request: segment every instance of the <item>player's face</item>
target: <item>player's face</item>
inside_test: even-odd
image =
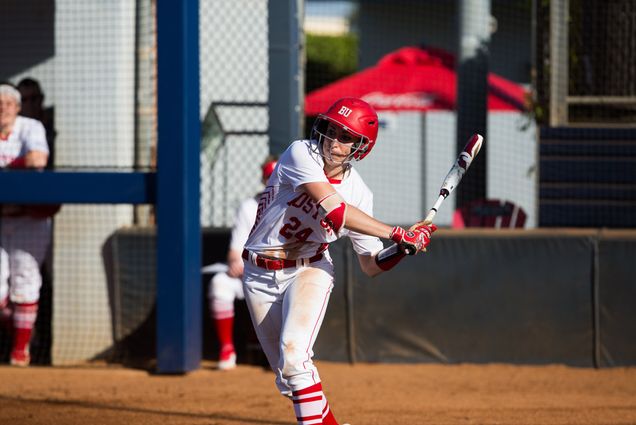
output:
[[[338,125],[330,122],[325,133],[326,137],[323,146],[324,154],[328,161],[334,164],[342,164],[346,162],[353,150],[359,143],[361,139],[357,136],[344,129]]]
[[[20,110],[20,108],[15,98],[8,94],[0,94],[0,125],[5,126],[12,126]]]

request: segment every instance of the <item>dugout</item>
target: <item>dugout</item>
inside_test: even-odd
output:
[[[336,265],[337,281],[315,349],[318,359],[334,361],[371,362],[402,362],[550,364],[557,363],[582,367],[608,367],[636,365],[636,311],[632,306],[636,293],[636,231],[551,229],[519,230],[468,229],[460,230],[440,229],[436,234],[432,245],[425,255],[407,259],[392,271],[371,279],[361,273],[347,239],[336,242],[330,249]],[[140,313],[141,303],[126,301],[131,296],[154,300],[152,275],[139,269],[141,262],[135,260],[140,248],[152,250],[154,234],[147,229],[126,229],[112,234],[110,255],[120,278],[112,280],[113,292],[120,299],[112,304],[114,327],[124,331],[117,334],[116,349],[130,361],[139,356],[148,358],[140,364],[151,364],[154,354],[152,308],[150,304]],[[224,260],[230,230],[209,229],[203,232],[203,264]],[[249,334],[239,332],[250,324],[246,309],[238,306],[237,313],[238,348],[245,362],[261,361],[257,356],[248,357]],[[204,316],[204,358],[213,358],[215,351],[212,329]],[[153,252],[146,252],[144,258],[155,258]],[[202,278],[202,292],[208,280]]]

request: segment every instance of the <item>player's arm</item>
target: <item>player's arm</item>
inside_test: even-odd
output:
[[[379,221],[363,212],[355,207],[345,203],[343,199],[338,194],[332,185],[326,182],[312,182],[301,185],[301,188],[306,191],[311,198],[317,203],[323,212],[325,217],[334,223],[335,230],[337,231],[342,227],[361,233],[386,239],[390,237],[393,227]]]
[[[23,216],[28,215],[40,218],[53,216],[59,209],[59,205],[48,206],[34,205],[5,205],[0,210],[0,215],[5,216]],[[48,152],[36,150],[31,150],[21,157],[15,159],[9,166],[11,168],[22,169],[26,168],[37,169],[45,169],[48,159]]]
[[[25,145],[26,154],[21,158],[23,162],[22,166],[25,168],[38,169],[42,169],[46,167],[49,157],[49,150],[44,126],[38,121],[32,121],[27,129]]]
[[[358,254],[358,258],[362,271],[368,276],[373,277],[386,271],[390,270],[398,264],[407,254],[402,244],[398,243],[394,243],[382,249],[374,255],[368,255]],[[435,224],[418,230],[424,237],[424,242],[422,247],[420,250],[425,251],[427,246],[430,241],[430,234],[436,230]]]
[[[256,206],[254,200],[245,200],[240,205],[235,213],[234,222],[232,229],[230,243],[227,255],[228,272],[228,276],[235,278],[239,278],[243,276],[244,266],[242,255],[243,248],[248,238],[250,230],[254,223],[256,212]]]
[[[380,274],[385,271],[377,264],[376,259],[377,255],[364,255],[358,254],[357,256],[361,269],[363,273],[370,277],[374,277]]]
[[[36,150],[32,150],[25,154],[24,159],[24,166],[27,168],[31,168],[42,169],[46,167],[48,159],[48,153],[46,152]]]
[[[386,239],[390,239],[396,243],[401,254],[415,255],[426,247],[429,243],[431,234],[435,229],[430,226],[420,226],[412,231],[408,231],[398,226],[391,226],[376,219],[353,206],[345,203],[344,199],[338,194],[331,184],[324,182],[310,182],[300,186],[316,202],[323,219],[329,223],[336,233],[343,227],[355,232]],[[384,259],[392,264],[390,268],[394,266],[392,262],[395,257],[391,251],[389,259]],[[381,268],[386,270],[381,262]]]
[[[35,150],[31,150],[23,156],[16,158],[9,164],[9,168],[16,169],[41,169],[45,168],[48,161],[48,153],[44,151]]]
[[[242,257],[242,252],[235,249],[228,249],[227,259],[228,269],[227,275],[234,278],[240,278],[243,273],[244,265]]]

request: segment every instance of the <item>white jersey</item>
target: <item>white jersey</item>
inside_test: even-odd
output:
[[[49,152],[44,126],[37,120],[25,117],[17,116],[13,129],[7,140],[0,140],[0,168],[6,167],[13,163],[16,159],[24,157],[28,152],[33,151]]]
[[[241,252],[248,238],[250,231],[253,226],[257,211],[258,202],[254,197],[243,200],[237,209],[234,219],[230,243],[230,249]]]
[[[384,247],[378,238],[350,231],[344,227],[336,235],[331,228],[320,216],[316,204],[307,193],[298,188],[302,185],[311,182],[329,182],[345,201],[369,215],[373,216],[373,195],[355,169],[350,168],[343,180],[328,179],[323,172],[324,160],[317,152],[316,141],[300,140],[292,143],[279,160],[265,190],[259,199],[256,221],[245,246],[249,250],[258,254],[274,258],[298,259],[311,257],[327,249],[328,244],[344,236],[348,236],[352,241],[355,251],[362,255],[374,255]]]

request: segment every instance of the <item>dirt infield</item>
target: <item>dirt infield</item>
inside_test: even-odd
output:
[[[493,424],[591,425],[612,424],[636,424],[636,368],[586,369],[557,366],[467,365],[431,365],[343,364],[319,362],[324,388],[334,412],[341,423],[349,422],[353,425],[434,424],[438,425]],[[0,366],[0,424],[38,424],[57,425],[121,424],[290,425],[294,423],[290,402],[277,394],[273,385],[273,374],[257,367],[243,366],[232,372],[216,372],[212,363],[204,363],[200,370],[181,376],[151,375],[144,371],[104,366],[64,368],[36,367],[22,369]]]

